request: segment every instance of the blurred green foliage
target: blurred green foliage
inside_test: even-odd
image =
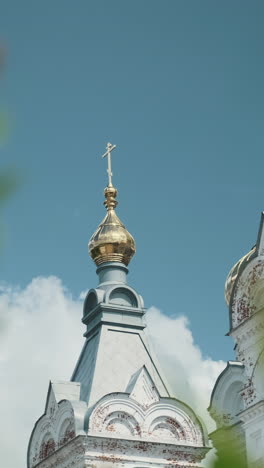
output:
[[[0,208],[1,208],[3,204],[11,195],[16,189],[18,184],[18,178],[15,172],[11,169],[6,169],[1,171],[0,172]],[[2,217],[0,212],[0,250],[1,250],[5,242],[5,237],[6,237],[4,224],[2,222]]]
[[[18,181],[17,177],[14,171],[10,169],[6,170],[3,170],[0,174],[0,203],[1,203],[11,195],[17,187]]]
[[[217,450],[217,455],[216,459],[209,464],[209,468],[248,468],[246,461],[246,454],[245,439],[237,429],[239,429],[235,427],[226,427],[228,428],[223,428],[217,431],[219,437],[214,437],[214,445]]]
[[[226,449],[221,452],[220,454],[218,453],[217,459],[210,468],[248,468],[246,463],[245,460],[242,455],[237,452],[237,450],[233,450],[233,447],[229,444],[227,444]]]
[[[17,185],[17,179],[16,175],[13,170],[7,169],[0,169],[0,204],[7,199],[15,189]],[[2,111],[0,111],[0,144],[2,144],[7,134],[7,119],[6,114]],[[6,49],[3,44],[0,43],[0,79],[3,73],[6,60]]]
[[[8,131],[7,122],[6,114],[4,112],[0,112],[0,143],[2,143],[5,139],[6,141]]]

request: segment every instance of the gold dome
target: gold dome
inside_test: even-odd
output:
[[[255,246],[233,266],[228,275],[225,284],[225,298],[227,305],[228,306],[229,306],[232,292],[233,292],[233,288],[236,280],[241,271],[242,271],[248,262],[250,261],[256,250],[256,246]]]
[[[88,246],[90,254],[97,266],[105,262],[120,262],[128,265],[135,252],[135,241],[131,234],[127,231],[125,227],[118,217],[115,212],[115,208],[118,202],[116,201],[117,191],[112,185],[108,185],[104,191],[106,200],[103,202],[107,209],[107,214],[90,240]]]

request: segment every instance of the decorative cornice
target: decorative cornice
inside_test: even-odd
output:
[[[188,445],[176,446],[172,444],[151,441],[119,439],[110,439],[105,437],[95,436],[78,436],[46,459],[38,464],[35,468],[59,468],[84,468],[89,462],[102,461],[121,462],[121,463],[134,461],[136,455],[138,462],[146,462],[146,454],[150,459],[155,459],[155,464],[162,466],[170,466],[175,463],[180,467],[194,466],[202,460],[211,447],[195,447]]]
[[[139,308],[134,308],[120,305],[100,303],[90,312],[83,317],[82,322],[87,325],[87,332],[83,335],[87,338],[90,337],[99,326],[103,324],[109,324],[118,326],[125,327],[133,328],[142,330],[146,327],[146,323],[143,319],[145,313],[145,309]],[[127,325],[126,322],[126,317],[127,319]]]
[[[246,424],[257,418],[262,417],[263,417],[264,413],[264,400],[262,400],[260,401],[246,409],[238,415],[243,423]]]
[[[247,320],[239,325],[239,326],[233,329],[229,334],[229,335],[233,337],[234,340],[238,342],[244,341],[248,341],[251,337],[255,337],[259,332],[263,333],[264,323],[264,316],[263,309],[257,312]]]

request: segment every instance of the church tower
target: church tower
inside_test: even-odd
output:
[[[236,360],[228,362],[226,367],[217,380],[212,393],[209,411],[217,425],[217,430],[211,434],[215,447],[221,450],[223,442],[227,438],[232,438],[234,443],[238,448],[240,452],[244,452],[244,459],[249,467],[264,468],[264,212],[262,214],[258,237],[256,244],[249,253],[240,259],[231,270],[227,278],[225,288],[225,297],[229,309],[230,323],[229,335],[233,338],[235,345]]]
[[[108,185],[104,191],[105,199],[106,215],[89,242],[89,252],[97,267],[98,287],[89,290],[84,302],[82,323],[86,326],[84,346],[70,382],[50,382],[44,413],[36,423],[29,442],[27,464],[28,468],[39,468],[130,467],[169,467],[174,466],[185,468],[198,467],[209,449],[206,431],[201,422],[189,406],[173,397],[151,348],[144,331],[146,326],[144,318],[145,312],[143,299],[127,282],[128,265],[135,252],[135,241],[118,217],[115,210],[117,203],[117,191],[112,184],[111,153],[116,147],[108,143],[106,154],[108,161]]]

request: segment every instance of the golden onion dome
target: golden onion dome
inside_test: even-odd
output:
[[[225,284],[225,298],[227,305],[228,306],[229,306],[231,297],[233,290],[234,285],[237,278],[244,268],[249,261],[250,261],[256,250],[256,246],[255,246],[233,266],[228,275]]]
[[[117,189],[110,184],[104,189],[105,199],[104,204],[107,209],[107,214],[91,238],[88,245],[90,255],[96,264],[99,265],[105,262],[120,262],[128,265],[136,250],[134,238],[132,236],[127,230],[116,214],[115,212],[115,208],[118,202],[116,201]]]

